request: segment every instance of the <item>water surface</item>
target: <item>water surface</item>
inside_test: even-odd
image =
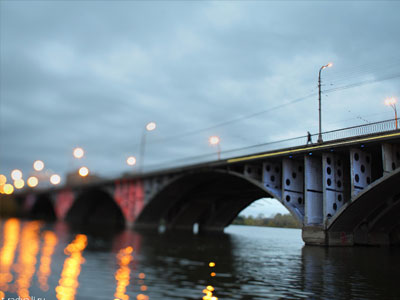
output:
[[[301,241],[301,230],[242,226],[229,226],[223,235],[201,235],[170,233],[139,233],[127,230],[112,236],[72,231],[63,223],[48,224],[36,221],[24,221],[17,219],[10,219],[0,222],[0,289],[6,297],[32,297],[50,299],[80,299],[84,300],[99,299],[202,299],[206,297],[217,299],[400,299],[400,249],[369,247],[338,248],[308,247]]]

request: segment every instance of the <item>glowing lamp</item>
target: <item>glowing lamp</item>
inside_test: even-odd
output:
[[[85,177],[88,176],[89,172],[89,169],[86,167],[81,167],[78,172],[81,177]]]
[[[129,156],[126,161],[128,165],[132,166],[136,164],[136,158],[133,156]]]
[[[27,185],[32,188],[37,186],[38,184],[38,178],[34,176],[30,176],[32,177],[29,177],[27,181]]]
[[[156,123],[154,122],[150,122],[146,125],[146,129],[147,131],[151,131],[155,129],[156,129]]]
[[[61,178],[58,174],[55,174],[51,175],[50,179],[50,183],[54,185],[56,185],[60,184],[61,180]]]
[[[11,172],[11,177],[13,180],[17,180],[22,179],[22,172],[20,170],[16,169]]]
[[[43,170],[44,166],[44,165],[43,161],[39,160],[36,160],[33,164],[33,166],[34,170],[39,171]]]
[[[78,147],[74,149],[73,152],[73,156],[78,159],[82,158],[84,155],[84,150],[82,148]]]

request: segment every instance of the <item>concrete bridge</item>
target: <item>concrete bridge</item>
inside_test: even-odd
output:
[[[264,145],[268,150],[256,154],[240,156],[209,162],[145,173],[89,185],[67,186],[55,189],[38,191],[30,190],[15,196],[21,208],[32,217],[65,220],[76,226],[103,225],[110,227],[134,227],[140,229],[158,229],[161,225],[167,230],[192,230],[196,224],[200,231],[221,231],[234,220],[241,211],[253,202],[264,197],[272,197],[281,202],[302,225],[302,236],[305,243],[311,245],[341,246],[364,245],[400,245],[400,132],[395,125],[395,119],[323,133],[324,142],[306,145],[306,137],[286,140],[291,146],[278,148],[283,144],[273,143]]]

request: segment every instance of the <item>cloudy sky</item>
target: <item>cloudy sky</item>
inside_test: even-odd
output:
[[[186,158],[203,155],[205,160],[216,159],[216,149],[207,145],[209,135],[219,135],[223,151],[317,132],[318,124],[317,78],[319,67],[333,61],[333,67],[323,71],[323,131],[393,118],[393,110],[382,103],[387,96],[400,96],[400,1],[390,1],[134,1],[18,1],[0,0],[0,109],[0,172],[8,176],[12,169],[19,168],[27,175],[32,169],[32,161],[42,159],[50,171],[64,174],[85,163],[94,173],[111,178],[131,169],[124,162],[128,155],[139,155],[139,146],[145,125],[150,121],[157,121],[157,129],[147,134],[145,169],[156,168],[194,161]],[[72,159],[72,149],[79,145],[87,151],[83,162]]]

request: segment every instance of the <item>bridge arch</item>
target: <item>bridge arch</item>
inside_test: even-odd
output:
[[[264,197],[277,198],[273,192],[268,190],[259,182],[236,172],[221,170],[208,170],[188,173],[180,177],[176,178],[151,198],[135,222],[135,228],[146,228],[155,229],[159,227],[160,223],[165,225],[167,229],[173,229],[192,230],[194,224],[198,223],[200,231],[221,231],[234,220],[237,215],[245,208],[253,202]],[[298,217],[291,211],[296,218]]]
[[[66,215],[65,219],[72,227],[88,229],[89,230],[106,229],[111,231],[125,229],[125,219],[121,210],[117,203],[114,200],[110,193],[100,188],[89,188],[83,190],[78,194],[76,199]]]
[[[41,194],[37,195],[35,203],[33,205],[30,210],[28,214],[30,218],[37,219],[39,219],[49,221],[55,221],[56,219],[56,215],[54,206],[50,194],[44,193],[45,194]]]
[[[353,237],[353,244],[400,244],[400,169],[398,169],[377,180],[360,193],[350,202],[343,206],[337,214],[328,224],[327,231],[333,238],[337,235],[346,233],[350,233]]]

